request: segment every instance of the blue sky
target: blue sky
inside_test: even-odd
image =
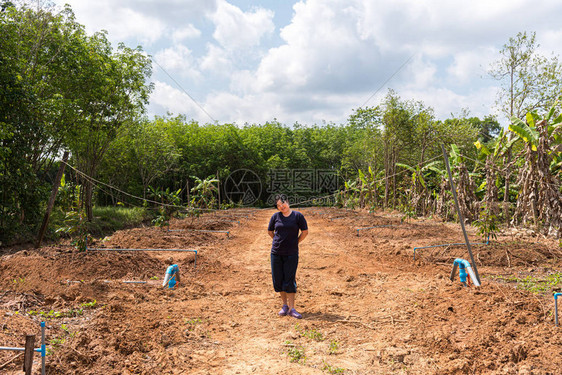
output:
[[[482,117],[498,113],[495,102],[500,84],[486,74],[491,63],[499,58],[499,49],[520,31],[536,31],[541,53],[548,56],[562,53],[562,2],[555,0],[475,0],[471,1],[439,0],[308,0],[304,1],[278,0],[96,0],[56,0],[57,5],[71,4],[78,20],[90,32],[106,29],[113,44],[121,42],[133,47],[139,45],[158,62],[165,72],[155,64],[152,79],[155,86],[148,108],[149,115],[180,114],[201,122],[238,123],[261,123],[275,119],[288,125],[298,122],[302,124],[344,123],[353,110],[364,104],[376,90],[410,58],[409,62],[366,105],[376,106],[391,88],[404,99],[419,100],[434,109],[437,118],[444,119],[469,108],[471,115]],[[201,110],[189,96],[206,110]]]

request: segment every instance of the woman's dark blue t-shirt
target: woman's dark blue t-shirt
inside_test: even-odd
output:
[[[275,231],[272,243],[271,253],[278,255],[293,255],[298,254],[298,241],[299,229],[303,231],[308,229],[306,220],[300,212],[293,210],[287,218],[280,212],[275,213],[271,218],[268,227],[268,231]]]

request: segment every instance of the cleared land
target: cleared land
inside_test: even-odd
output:
[[[482,288],[466,288],[448,278],[455,257],[468,258],[463,247],[449,247],[421,250],[413,261],[413,247],[463,241],[459,225],[428,220],[400,223],[400,216],[383,213],[372,214],[325,208],[301,209],[308,221],[311,234],[301,246],[297,303],[305,319],[278,318],[279,300],[272,291],[269,264],[270,239],[265,228],[273,210],[238,210],[205,215],[197,219],[173,220],[169,229],[185,229],[179,232],[147,227],[121,231],[96,243],[96,247],[145,248],[183,248],[199,250],[195,271],[193,253],[105,252],[74,253],[70,246],[53,246],[40,249],[4,249],[0,265],[0,346],[23,346],[25,333],[40,333],[39,322],[46,319],[48,341],[47,374],[268,374],[465,374],[557,374],[562,367],[562,333],[554,324],[552,289],[541,295],[515,288],[514,278],[528,280],[527,288],[538,288],[560,268],[562,255],[558,244],[519,233],[501,235],[497,243],[473,248],[483,283]],[[174,291],[160,287],[165,269],[172,261],[180,265],[182,281]],[[18,353],[1,351],[0,362],[2,374],[20,374],[22,357],[9,362]],[[229,230],[229,237],[224,233],[199,232],[186,229]],[[387,226],[363,231],[357,236],[356,228],[380,225]],[[121,282],[133,280],[148,282],[140,285]],[[39,373],[39,355],[33,371]],[[472,231],[471,238],[480,243]]]

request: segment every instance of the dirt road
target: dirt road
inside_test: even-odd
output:
[[[60,246],[3,254],[0,269],[2,280],[0,346],[20,345],[24,333],[38,332],[38,322],[46,318],[49,342],[48,373],[55,374],[444,374],[468,373],[527,374],[559,373],[562,366],[562,336],[552,320],[553,299],[514,289],[504,276],[523,272],[548,275],[561,264],[553,244],[501,238],[499,244],[475,247],[483,284],[482,288],[466,288],[448,279],[453,258],[467,256],[463,247],[446,247],[420,252],[414,262],[413,247],[463,241],[459,226],[426,220],[401,223],[399,217],[388,214],[372,214],[332,209],[309,208],[301,210],[308,220],[310,232],[300,249],[297,306],[305,318],[277,317],[281,302],[272,290],[269,263],[270,238],[265,230],[273,210],[238,210],[228,213],[208,214],[198,219],[173,220],[169,229],[183,229],[175,232],[152,228],[139,228],[115,233],[111,238],[99,240],[96,246],[131,248],[194,248],[198,250],[196,271],[193,253],[95,252],[80,255]],[[166,266],[173,262],[179,264],[182,279],[175,291],[160,287]],[[17,374],[21,365],[17,358],[0,370]],[[0,352],[0,366],[14,357],[14,353]],[[200,229],[229,231],[212,233],[195,231]],[[147,281],[143,284],[122,283],[128,280]],[[359,232],[356,228],[385,225]]]

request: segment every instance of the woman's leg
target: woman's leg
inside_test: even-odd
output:
[[[277,314],[284,317],[290,310],[287,305],[287,294],[283,290],[283,280],[284,276],[283,263],[283,257],[277,255],[271,254],[271,263],[272,279],[275,292],[279,292],[280,297],[283,303],[281,310]]]
[[[288,301],[287,294],[286,292],[280,292],[280,297],[282,301],[283,305],[288,305]]]
[[[290,307],[288,308],[291,309],[295,308],[295,297],[296,293],[284,293],[286,294],[286,298],[287,302],[286,304]]]
[[[296,280],[296,273],[298,265],[298,255],[292,255],[287,257],[284,263],[284,272],[283,289],[286,294],[287,302],[290,310],[295,308],[295,298],[297,289]]]

